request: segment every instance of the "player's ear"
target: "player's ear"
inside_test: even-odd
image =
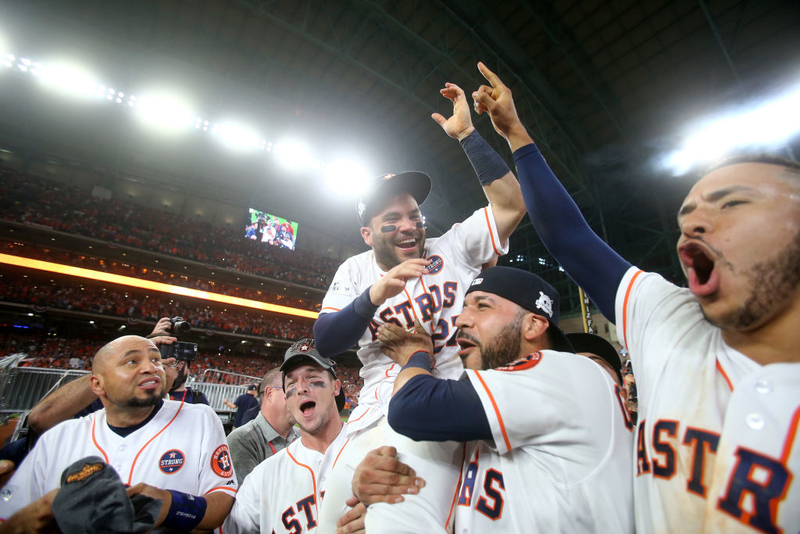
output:
[[[361,233],[362,237],[367,245],[371,247],[373,246],[372,239],[372,229],[369,227],[362,227],[360,231],[361,231]]]
[[[333,384],[334,396],[338,396],[341,390],[341,382],[339,379],[335,379]]]
[[[529,342],[532,342],[538,338],[544,336],[549,324],[548,320],[544,317],[540,315],[532,313],[528,313],[523,319],[521,327],[523,339]]]
[[[103,396],[105,393],[105,389],[102,383],[102,378],[99,376],[94,374],[90,376],[90,387],[93,393],[99,397]]]

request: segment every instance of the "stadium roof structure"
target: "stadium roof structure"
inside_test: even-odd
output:
[[[512,88],[519,113],[548,160],[598,233],[630,261],[676,280],[681,278],[674,251],[676,209],[693,176],[674,177],[662,164],[665,155],[679,147],[692,123],[798,83],[800,75],[800,3],[790,0],[568,0],[550,1],[208,0],[165,0],[154,2],[75,0],[64,2],[31,0],[0,5],[0,35],[20,53],[46,60],[62,52],[83,61],[110,82],[136,92],[154,84],[180,89],[204,114],[218,118],[237,117],[258,128],[270,139],[290,133],[307,139],[315,157],[331,159],[348,151],[368,159],[377,174],[412,169],[427,171],[434,180],[433,190],[423,209],[434,236],[466,217],[485,200],[463,151],[429,118],[432,112],[448,113],[450,105],[437,91],[450,81],[470,92],[483,82],[475,63],[482,60]],[[292,174],[265,160],[263,152],[235,154],[202,136],[168,139],[129,126],[122,110],[56,99],[29,87],[27,81],[0,74],[0,143],[7,149],[89,163],[106,173],[108,183],[137,176],[182,194],[202,195],[239,206],[254,204],[361,248],[352,202],[335,202],[318,187],[319,171]],[[566,277],[539,243],[526,219],[513,237],[511,254],[502,262],[542,273],[572,298]],[[472,116],[481,134],[511,163],[506,144],[494,133],[487,117]],[[787,155],[798,148],[797,136],[782,151]]]

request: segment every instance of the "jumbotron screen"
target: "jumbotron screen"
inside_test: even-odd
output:
[[[244,238],[256,241],[266,244],[294,250],[297,236],[298,227],[298,223],[255,209],[250,207],[244,230]]]

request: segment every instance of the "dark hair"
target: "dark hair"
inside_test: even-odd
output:
[[[702,173],[702,177],[716,170],[729,166],[744,163],[759,163],[776,165],[781,166],[796,172],[800,173],[800,162],[776,155],[768,153],[758,153],[754,154],[740,154],[726,158],[713,164]]]

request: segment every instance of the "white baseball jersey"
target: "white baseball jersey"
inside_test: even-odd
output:
[[[485,371],[467,370],[466,374],[479,395],[491,428],[494,442],[474,441],[466,444],[466,457],[456,509],[455,534],[496,532],[599,533],[630,533],[634,531],[632,478],[630,462],[633,446],[633,427],[618,388],[606,371],[583,356],[546,350],[529,355],[505,367]]]
[[[225,533],[245,533],[260,532],[265,534],[300,533],[316,530],[319,520],[318,508],[324,495],[324,485],[333,463],[346,440],[346,424],[324,454],[306,447],[302,444],[302,437],[255,467],[242,484],[233,507],[222,528]]]
[[[165,399],[160,409],[149,422],[126,437],[119,436],[107,426],[105,408],[83,418],[65,421],[44,433],[8,483],[0,492],[0,520],[5,520],[29,503],[60,487],[62,472],[74,462],[88,456],[100,456],[118,473],[123,483],[130,486],[143,482],[161,489],[170,489],[201,496],[220,490],[235,497],[237,484],[222,425],[214,410],[203,404],[191,405]]]
[[[357,406],[350,418],[351,431],[363,429],[387,413],[394,381],[401,368],[381,352],[377,332],[379,325],[390,322],[407,329],[412,329],[417,318],[433,336],[436,361],[434,375],[443,378],[458,378],[463,370],[454,338],[456,318],[462,309],[465,292],[483,264],[507,252],[507,243],[501,244],[490,205],[475,212],[461,224],[457,224],[439,238],[426,239],[424,257],[432,261],[426,274],[416,280],[408,281],[403,292],[387,301],[379,308],[359,341],[358,355],[363,364],[360,374],[364,381]],[[322,303],[321,314],[338,311],[349,304],[385,274],[376,262],[373,250],[349,258],[340,266]]]
[[[800,484],[793,484],[794,475],[800,472],[800,452],[795,438],[800,418],[800,363],[779,363],[762,366],[724,343],[720,329],[708,323],[691,291],[674,286],[657,275],[631,268],[625,275],[617,292],[616,313],[621,339],[631,354],[639,395],[639,417],[634,458],[637,531],[642,533],[681,532],[800,532]]]

